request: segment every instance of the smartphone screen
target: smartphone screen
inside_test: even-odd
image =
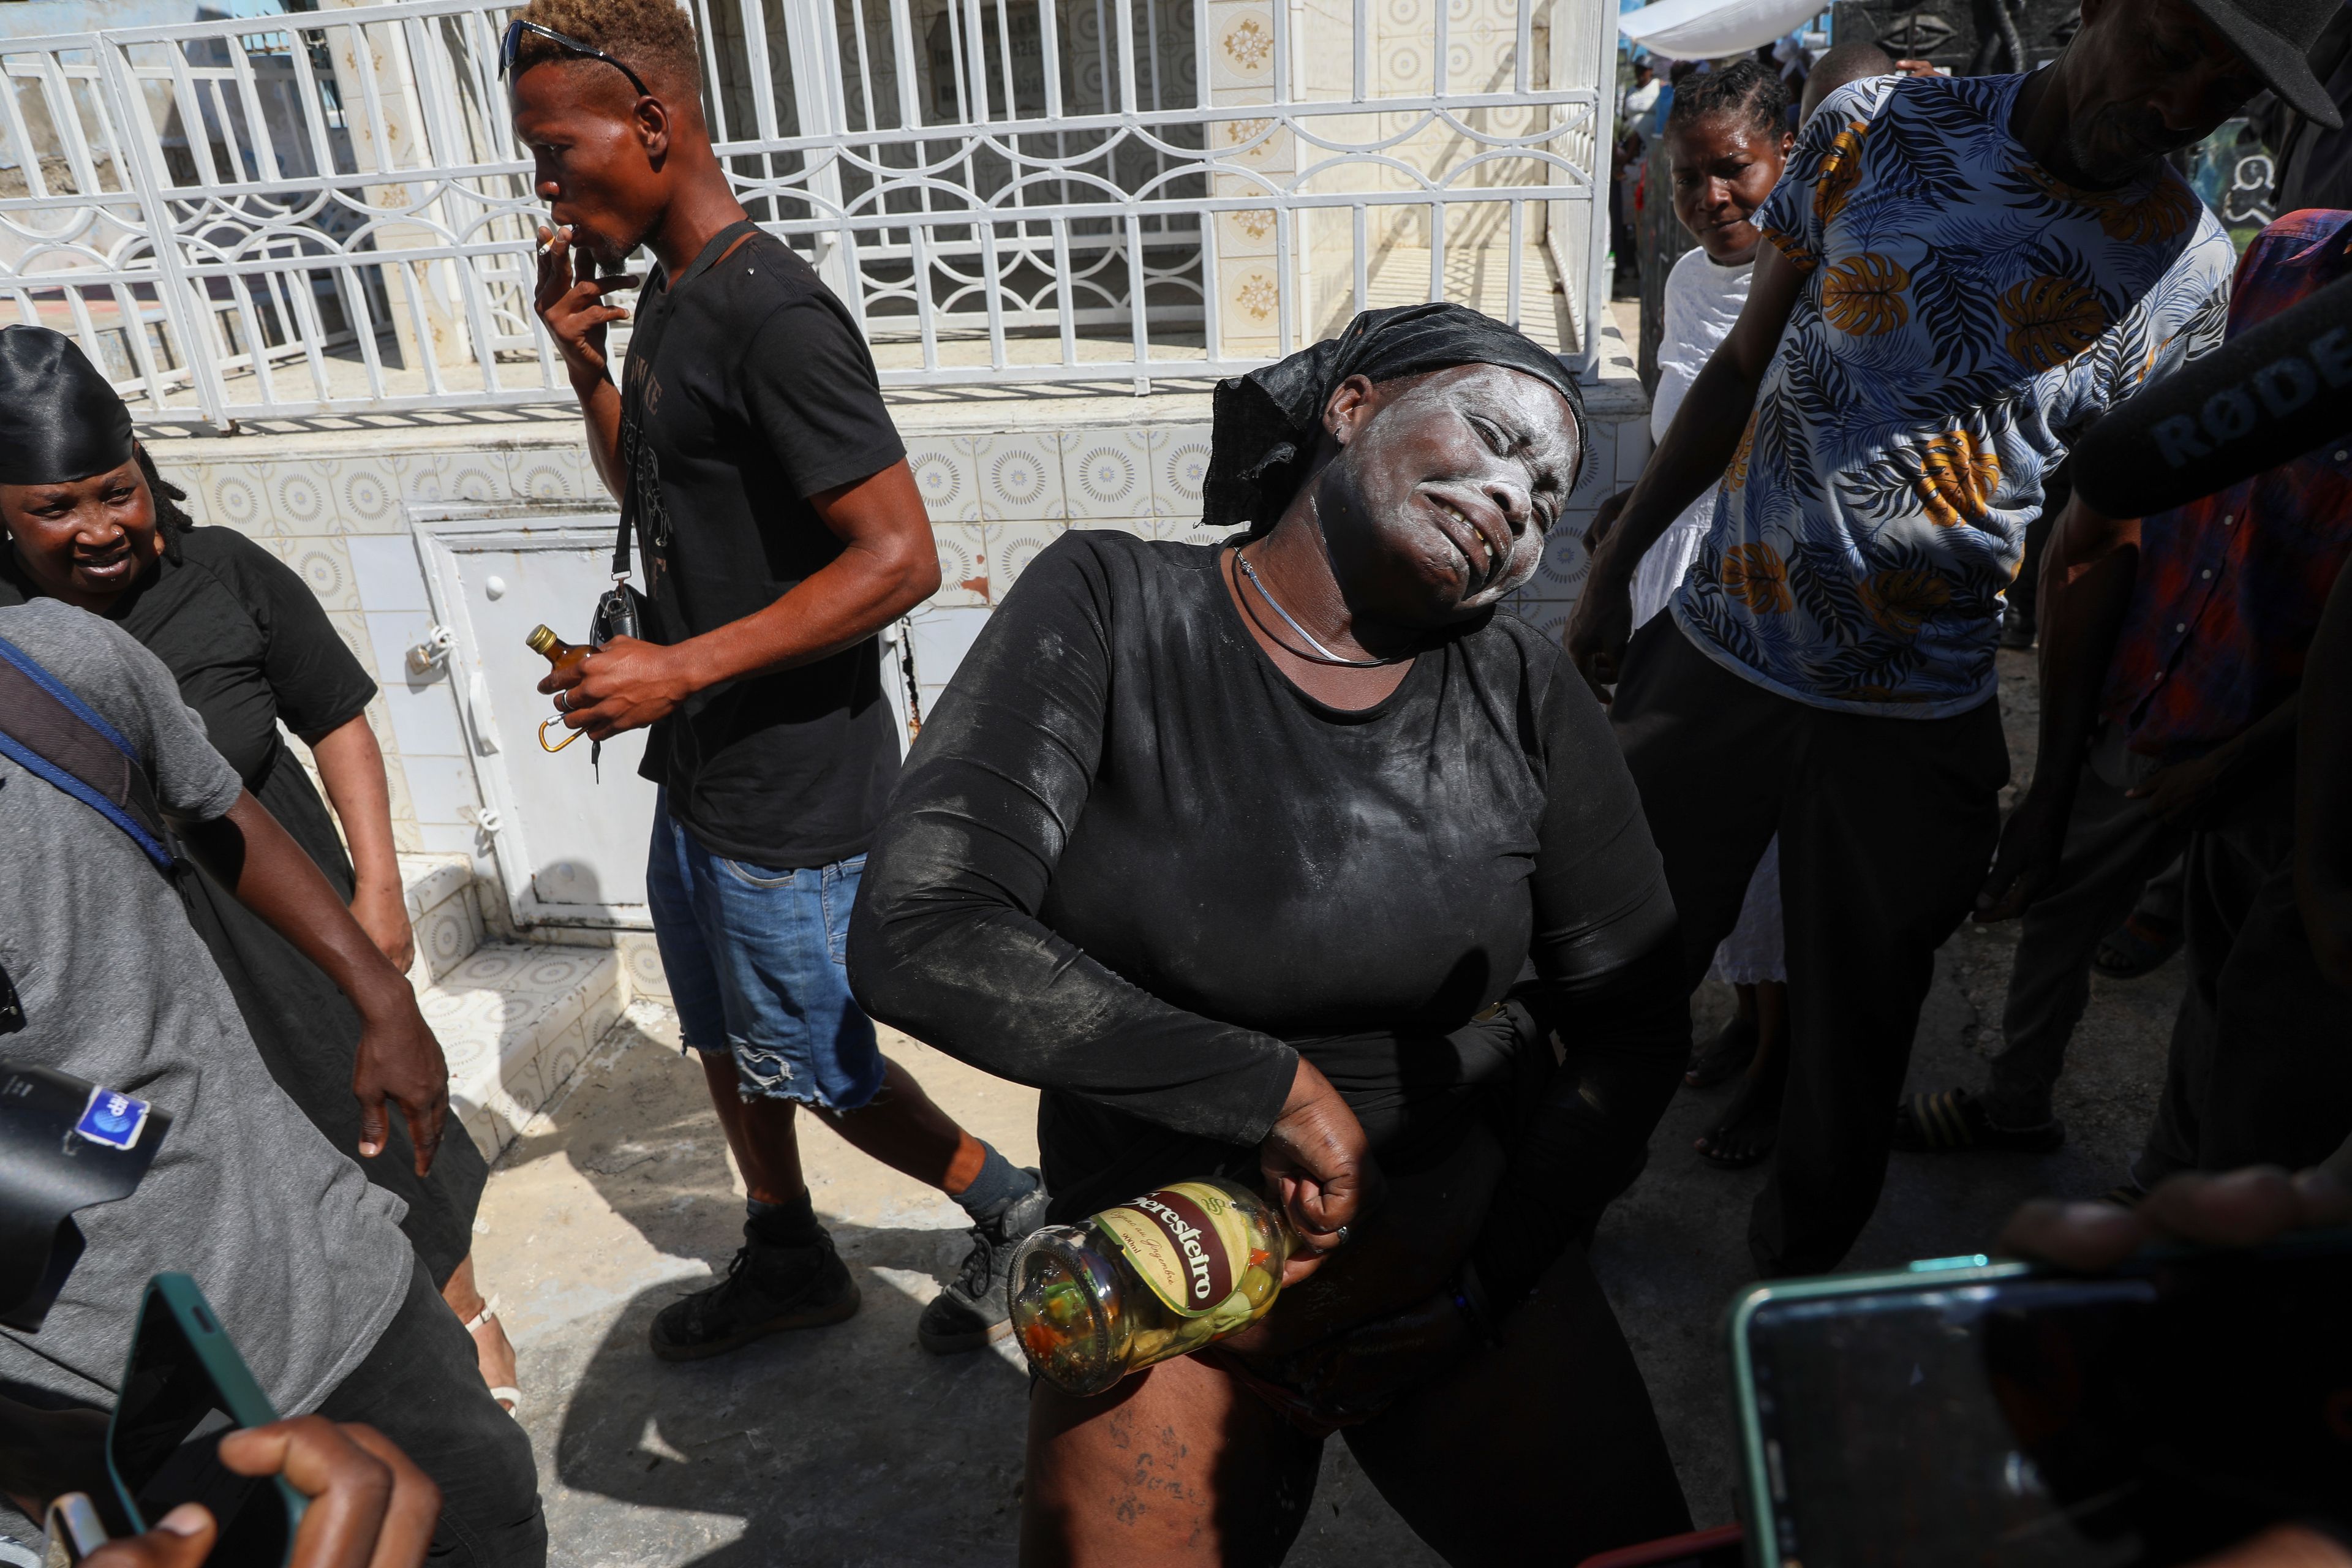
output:
[[[1853,1295],[1768,1300],[1754,1310],[1747,1334],[1776,1537],[1759,1560],[1788,1568],[2098,1565],[2186,1562],[2276,1521],[2347,1507],[2352,1485],[2352,1251],[2285,1258],[2242,1255],[2169,1261],[2136,1275],[2100,1279],[2035,1278],[1901,1286]]]
[[[1986,1314],[2004,1294],[1998,1285],[1768,1303],[1758,1310],[1748,1332],[1756,1395],[1779,1535],[1777,1563],[1827,1568],[1842,1565],[2007,1563],[2090,1567],[2134,1561],[2137,1543],[2087,1549],[2012,1430],[1986,1373]],[[2033,1282],[2005,1292],[2010,1308],[2131,1299],[2151,1292],[2144,1282]]]
[[[221,1439],[236,1427],[195,1349],[162,1300],[151,1298],[142,1315],[138,1340],[111,1426],[109,1452],[115,1474],[135,1500],[147,1528],[181,1503],[198,1501],[210,1510],[222,1531],[210,1563],[274,1567],[287,1558],[289,1521],[277,1488],[267,1479],[242,1477],[220,1465],[216,1451]]]

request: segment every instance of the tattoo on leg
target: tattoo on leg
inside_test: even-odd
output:
[[[1163,1425],[1156,1435],[1148,1437],[1134,1432],[1130,1413],[1123,1407],[1110,1415],[1106,1429],[1111,1446],[1128,1455],[1121,1484],[1112,1499],[1112,1516],[1129,1527],[1137,1524],[1157,1505],[1199,1510],[1206,1501],[1183,1474],[1189,1449],[1172,1425]],[[1196,1522],[1192,1533],[1197,1538],[1200,1527]]]

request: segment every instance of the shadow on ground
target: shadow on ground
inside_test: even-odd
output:
[[[921,1352],[914,1331],[921,1308],[955,1270],[966,1246],[959,1210],[811,1128],[802,1137],[813,1195],[864,1296],[860,1314],[841,1326],[768,1339],[721,1359],[676,1365],[655,1362],[646,1340],[655,1312],[724,1270],[739,1241],[742,1202],[696,1068],[676,1055],[674,1022],[640,1006],[550,1117],[536,1122],[496,1170],[477,1257],[517,1341],[557,1563],[606,1565],[1006,1564],[1014,1559],[1028,1374],[1010,1345],[948,1359]],[[1437,1563],[1370,1487],[1341,1444],[1329,1445],[1313,1515],[1289,1561],[1311,1568],[1375,1562],[1407,1568]],[[1034,1095],[896,1041],[889,1047],[944,1104],[1016,1160],[1034,1162]]]
[[[1009,1346],[948,1360],[923,1355],[914,1341],[916,1316],[961,1258],[963,1219],[950,1203],[811,1129],[802,1142],[814,1196],[864,1293],[864,1310],[847,1324],[767,1341],[711,1362],[673,1367],[653,1361],[645,1336],[657,1309],[724,1269],[739,1240],[741,1201],[696,1068],[677,1056],[674,1018],[642,1005],[494,1170],[475,1256],[517,1342],[558,1563],[614,1568],[768,1564],[993,1565],[1013,1561],[1027,1376]],[[1719,1317],[1749,1277],[1748,1212],[1763,1173],[1708,1168],[1690,1148],[1735,1092],[1727,1086],[1678,1097],[1656,1133],[1648,1171],[1602,1223],[1594,1260],[1650,1384],[1695,1517],[1704,1525],[1731,1519],[1734,1450]],[[2182,971],[2179,963],[2130,985],[2097,980],[2058,1096],[2070,1142],[2053,1155],[1895,1156],[1879,1209],[1850,1267],[1981,1251],[2019,1201],[2042,1193],[2091,1196],[2118,1181],[2153,1111]],[[1962,929],[1943,950],[1911,1057],[1910,1089],[1981,1084],[2016,941],[2013,926]],[[1328,1444],[1313,1513],[1288,1561],[1297,1568],[1420,1568],[1438,1563],[1370,1487],[1341,1444]],[[1024,1163],[1034,1162],[1034,1096],[900,1039],[887,1047],[965,1124]],[[2015,752],[2029,740],[2034,711],[2021,658],[2003,655],[2004,708]],[[1702,1035],[1727,1016],[1728,990],[1710,985],[1694,1008]]]

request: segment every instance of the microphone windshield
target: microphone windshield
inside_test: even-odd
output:
[[[2100,418],[2072,447],[2074,485],[2087,505],[2112,518],[2143,517],[2180,506],[2293,459],[2352,429],[2352,277],[2336,281],[2148,388]]]

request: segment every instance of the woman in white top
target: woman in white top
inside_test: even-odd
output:
[[[1788,128],[1788,92],[1777,74],[1751,58],[1690,78],[1677,89],[1665,129],[1675,215],[1697,243],[1679,258],[1666,282],[1658,381],[1653,395],[1652,434],[1662,438],[1702,366],[1728,333],[1745,303],[1761,236],[1750,219],[1777,183],[1794,135]],[[1734,1168],[1755,1163],[1769,1151],[1777,1121],[1787,1003],[1777,839],[1754,873],[1738,924],[1717,951],[1711,974],[1733,985],[1739,1002],[1736,1017],[1694,1058],[1685,1083],[1706,1088],[1747,1068],[1749,1079],[1726,1116],[1696,1142],[1699,1152],[1712,1163]],[[1712,485],[1672,523],[1640,562],[1632,585],[1635,626],[1667,607],[1714,522],[1717,489]],[[1603,502],[1587,539],[1594,546],[1607,533],[1626,497],[1622,492]]]

